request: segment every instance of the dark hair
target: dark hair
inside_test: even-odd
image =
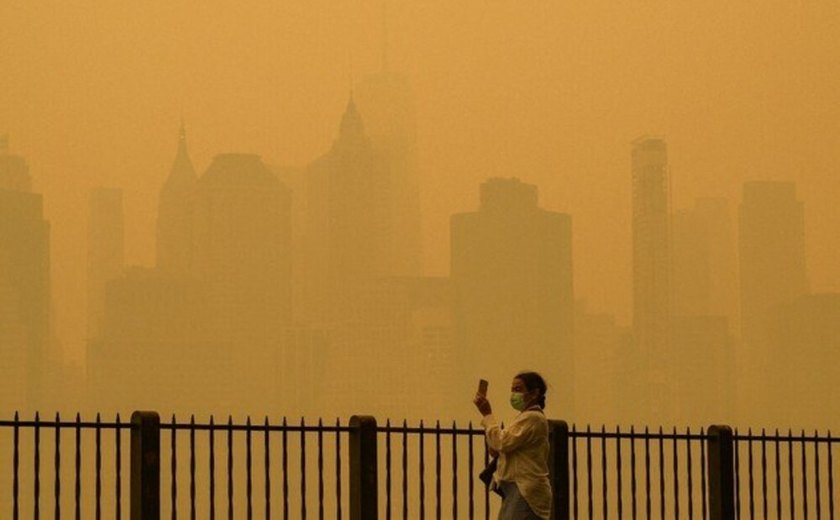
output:
[[[522,381],[529,392],[537,390],[539,395],[536,402],[543,410],[545,407],[545,395],[547,390],[547,386],[543,378],[539,373],[531,371],[525,371],[514,376]]]

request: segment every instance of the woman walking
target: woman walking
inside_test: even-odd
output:
[[[482,421],[488,446],[492,454],[498,457],[496,470],[491,484],[503,497],[502,507],[498,516],[498,520],[548,520],[550,516],[552,496],[548,470],[549,442],[548,433],[548,422],[544,415],[546,384],[542,377],[535,372],[521,372],[513,378],[510,401],[513,408],[519,412],[515,419],[503,428],[493,415],[491,406],[485,395],[478,393],[473,402],[483,417]]]

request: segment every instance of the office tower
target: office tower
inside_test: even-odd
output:
[[[614,316],[604,313],[591,313],[585,307],[584,302],[578,301],[575,306],[574,342],[575,349],[575,371],[576,421],[582,423],[604,424],[608,422],[631,423],[645,420],[636,407],[627,406],[627,401],[638,402],[641,386],[639,358],[636,354],[630,328],[618,325]]]
[[[632,143],[632,224],[633,246],[633,327],[640,352],[648,368],[649,384],[649,399],[648,406],[653,413],[667,414],[670,406],[667,398],[672,381],[670,370],[672,363],[669,345],[670,285],[669,206],[669,180],[667,162],[667,147],[665,141],[658,138],[642,137]]]
[[[744,376],[745,387],[751,390],[743,395],[751,409],[768,403],[768,386],[774,383],[766,377],[774,354],[768,351],[769,329],[774,311],[781,305],[789,304],[808,293],[804,244],[804,211],[802,202],[797,200],[795,183],[757,181],[744,184],[739,219],[739,250],[742,339],[744,350],[741,363],[748,370]]]
[[[728,421],[732,419],[735,381],[734,339],[729,333],[728,321],[725,316],[707,315],[673,315],[671,319],[671,344],[676,354],[673,358],[673,374],[672,393],[674,397],[672,420],[677,424],[700,425],[709,424],[715,421]],[[657,418],[651,417],[651,421]]]
[[[88,327],[88,338],[97,338],[101,335],[104,316],[105,288],[107,282],[120,276],[124,267],[124,227],[123,194],[121,189],[98,187],[91,192],[89,200],[88,231],[87,285],[88,289],[87,305]]]
[[[481,184],[479,211],[453,215],[451,219],[451,281],[454,293],[454,327],[460,379],[466,386],[460,389],[468,395],[481,376],[491,382],[491,395],[506,395],[511,380],[517,371],[530,369],[542,372],[554,390],[548,402],[556,413],[568,418],[572,412],[574,388],[572,250],[571,216],[538,208],[537,187],[514,179],[494,178]]]
[[[349,406],[364,406],[379,414],[393,417],[399,415],[411,420],[441,416],[463,416],[467,402],[452,401],[454,377],[454,366],[451,327],[451,296],[449,280],[443,278],[421,277],[387,277],[372,280],[360,287],[353,311],[341,322],[331,327],[329,357],[325,362],[326,375],[322,383],[326,407],[324,413],[335,413]],[[358,365],[359,360],[366,360],[362,372],[347,369]],[[388,388],[384,396],[380,388]],[[374,385],[370,384],[371,379],[378,382]],[[418,401],[417,395],[425,398]]]
[[[87,361],[88,384],[91,391],[90,399],[101,412],[130,412],[132,408],[160,409],[174,412],[209,413],[242,404],[232,382],[236,373],[231,361],[235,345],[218,335],[212,326],[212,290],[204,281],[156,269],[130,267],[117,277],[106,282],[104,311],[101,333],[89,341]]]
[[[745,342],[755,345],[760,344],[766,337],[769,313],[774,306],[792,302],[808,292],[805,261],[804,238],[804,211],[802,203],[796,199],[795,183],[779,182],[747,182],[743,188],[743,200],[740,208],[739,251],[742,322],[742,335]]]
[[[726,200],[721,198],[698,198],[692,208],[675,212],[672,219],[672,266],[673,314],[685,316],[717,316],[726,317],[730,331],[734,336],[738,322],[737,265],[734,231]]]
[[[366,135],[362,118],[351,95],[339,127],[339,133],[330,151],[310,165],[308,175],[307,265],[307,298],[311,311],[310,315],[319,321],[340,319],[353,309],[353,301],[361,286],[372,279],[393,275],[394,233],[390,169],[380,154],[375,151]]]
[[[48,362],[47,349],[50,336],[50,269],[49,224],[43,217],[42,195],[31,192],[31,180],[26,162],[22,157],[9,154],[5,142],[0,150],[0,391],[5,406],[35,409],[42,405]]]
[[[840,426],[840,389],[837,384],[840,374],[840,293],[820,293],[802,296],[790,303],[777,306],[770,314],[768,339],[765,354],[770,361],[767,367],[767,391],[771,406],[759,409],[763,416],[756,418],[764,423],[786,428],[793,426],[805,428],[809,431],[828,428],[835,430]]]
[[[193,274],[213,287],[216,313],[214,324],[222,336],[244,344],[251,342],[278,342],[291,315],[291,268],[290,193],[258,156],[249,154],[219,154],[198,182],[196,192],[193,237]]]
[[[365,127],[372,146],[387,165],[390,179],[389,192],[393,236],[391,265],[388,271],[397,276],[417,276],[422,274],[422,245],[421,218],[417,156],[416,115],[413,92],[407,78],[389,67],[387,58],[383,56],[382,70],[368,76],[355,88],[354,95],[360,111],[364,115]]]
[[[186,273],[192,268],[192,257],[195,193],[197,186],[196,173],[188,154],[185,129],[182,122],[177,151],[170,173],[160,191],[157,226],[156,263],[160,269],[177,273]]]

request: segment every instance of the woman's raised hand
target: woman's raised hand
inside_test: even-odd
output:
[[[480,413],[484,416],[490,415],[492,412],[491,404],[490,403],[485,396],[477,392],[473,401],[473,402]]]

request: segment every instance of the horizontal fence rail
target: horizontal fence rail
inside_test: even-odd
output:
[[[378,422],[372,417],[354,416],[349,422],[279,418],[180,418],[172,416],[162,420],[153,412],[136,412],[129,423],[117,416],[112,420],[55,417],[0,420],[0,518],[129,518],[136,520],[167,518],[366,519],[452,518],[495,519],[501,502],[477,477],[490,460],[482,428],[471,423]],[[554,495],[553,519],[578,519],[834,519],[835,502],[834,451],[840,439],[820,432],[738,431],[720,425],[698,430],[573,427],[551,420],[551,478]]]

